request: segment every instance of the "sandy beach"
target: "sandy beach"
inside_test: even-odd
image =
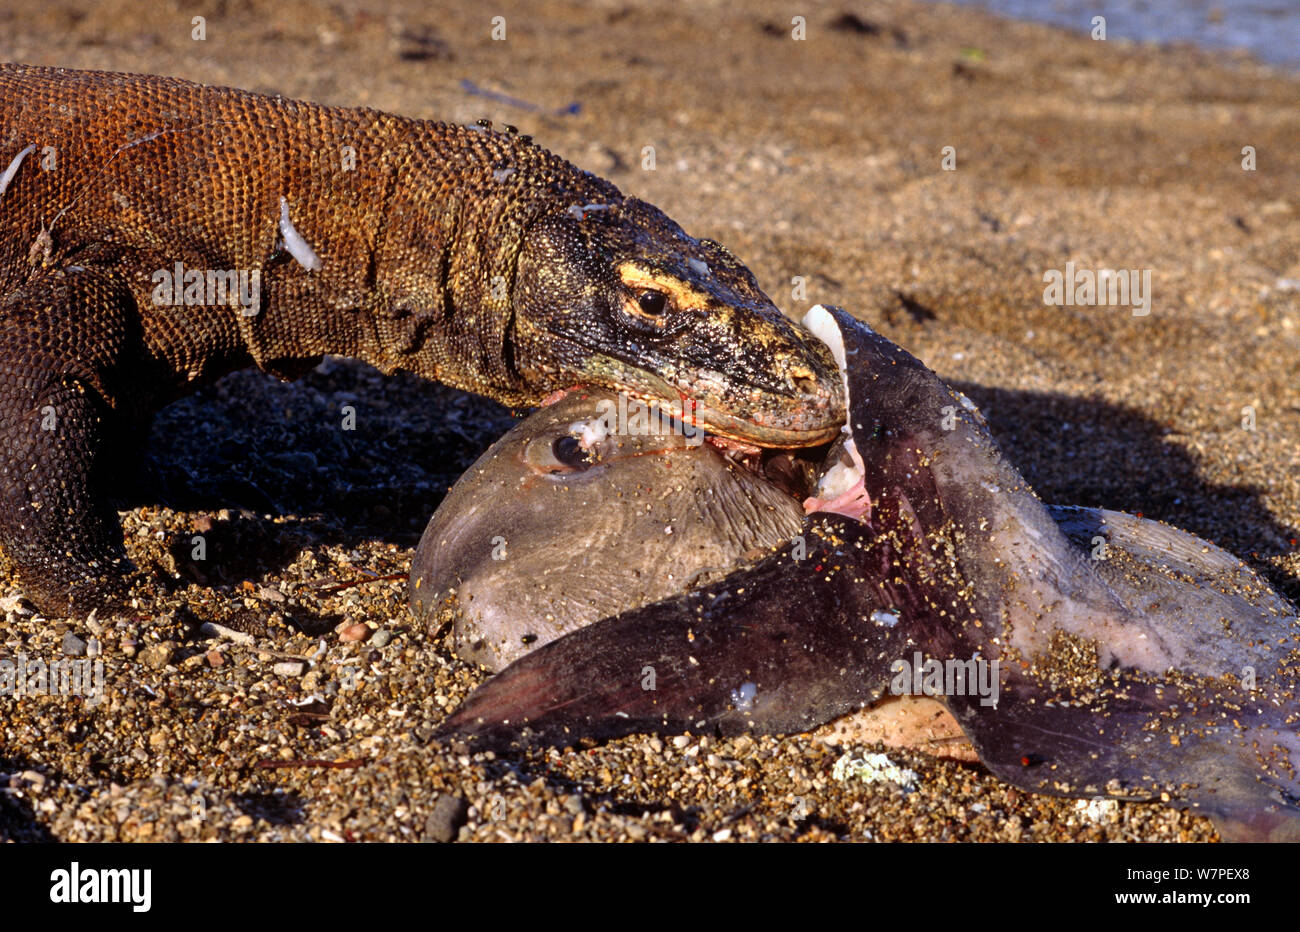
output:
[[[807,4],[806,39],[794,40],[788,4],[701,2],[671,9],[621,0],[496,4],[507,38],[494,42],[490,15],[472,3],[441,11],[411,0],[377,11],[357,3],[249,0],[207,20],[205,40],[194,41],[188,7],[114,0],[84,11],[57,0],[0,13],[0,59],[25,63],[160,74],[423,118],[510,123],[556,152],[662,208],[693,235],[720,240],[752,268],[766,291],[791,314],[818,303],[842,304],[978,402],[1005,452],[1047,502],[1127,510],[1189,530],[1240,556],[1293,602],[1300,598],[1300,220],[1300,76],[1235,54],[1090,37],[947,5],[894,2]],[[891,749],[890,759],[917,773],[915,790],[834,780],[837,750],[808,735],[735,739],[639,737],[574,749],[498,755],[430,743],[436,727],[485,676],[410,619],[405,578],[418,536],[449,485],[513,420],[506,408],[450,389],[332,358],[294,384],[246,370],[168,408],[158,418],[123,516],[130,556],[158,582],[139,590],[137,617],[88,623],[35,616],[11,577],[0,576],[0,659],[100,661],[99,696],[0,696],[0,840],[472,840],[1003,840],[1215,840],[1209,821],[1157,805],[1065,800],[1013,790],[976,765]],[[1046,304],[1045,271],[1072,269],[1149,271],[1147,308]],[[196,532],[211,548],[201,573],[186,556]],[[357,431],[341,435],[336,414],[344,404],[357,408]],[[208,622],[240,635],[210,637]],[[360,642],[339,632],[366,625]]]

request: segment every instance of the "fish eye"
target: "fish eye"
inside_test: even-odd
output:
[[[556,439],[552,445],[552,454],[558,462],[572,469],[583,469],[590,465],[591,458],[587,450],[583,448],[578,438],[570,435],[564,435]]]
[[[637,296],[637,303],[640,310],[647,315],[654,317],[660,316],[665,312],[667,305],[667,297],[663,292],[652,290],[644,290]]]
[[[524,449],[522,456],[525,463],[538,473],[560,477],[583,473],[593,468],[600,461],[597,453],[583,446],[580,437],[567,434],[556,437],[542,435],[531,440]]]

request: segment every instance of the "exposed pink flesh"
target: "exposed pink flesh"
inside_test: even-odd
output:
[[[828,500],[812,496],[804,500],[803,505],[806,513],[810,514],[820,511],[842,515],[851,519],[866,522],[870,520],[872,502],[863,480],[859,480],[856,484],[837,497]]]
[[[585,388],[581,385],[575,385],[568,388],[556,390],[543,398],[540,403],[540,407],[546,407],[554,404],[560,401],[570,393]]]

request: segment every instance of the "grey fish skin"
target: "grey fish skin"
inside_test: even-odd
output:
[[[480,687],[444,725],[441,733],[498,745],[537,742],[562,744],[639,732],[786,733],[810,728],[876,700],[890,688],[892,663],[921,651],[927,658],[999,661],[999,700],[993,707],[973,695],[942,696],[991,771],[1014,786],[1056,795],[1159,799],[1209,815],[1228,840],[1300,840],[1299,633],[1295,610],[1233,557],[1190,535],[1114,512],[1047,508],[1001,456],[976,411],[920,362],[838,309],[832,319],[845,344],[852,438],[863,461],[871,508],[863,520],[818,512],[805,521],[806,559],[792,546],[717,584],[598,622],[524,657]],[[1100,536],[1108,546],[1105,559],[1092,559],[1089,544]]]
[[[451,622],[456,654],[495,671],[563,635],[636,605],[658,601],[718,578],[769,553],[800,531],[804,513],[796,500],[755,475],[728,462],[692,428],[645,416],[647,409],[627,400],[605,390],[585,390],[570,394],[521,423],[486,451],[447,495],[426,528],[412,564],[410,587],[412,613],[434,629]]]

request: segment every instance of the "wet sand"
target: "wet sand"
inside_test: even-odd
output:
[[[437,13],[412,0],[375,14],[357,5],[256,1],[208,19],[206,41],[191,40],[190,13],[109,1],[84,14],[55,2],[0,17],[0,54],[9,61],[166,74],[427,118],[503,121],[665,210],[694,235],[720,239],[750,265],[779,305],[799,313],[816,302],[842,304],[928,363],[982,406],[1007,454],[1047,501],[1129,510],[1186,528],[1238,554],[1293,600],[1300,596],[1300,383],[1300,167],[1291,156],[1300,133],[1300,78],[1234,55],[1090,39],[1048,27],[1007,22],[974,10],[898,2],[810,8],[805,42],[791,40],[787,5],[703,3],[665,13],[635,3],[503,3],[507,41],[491,41],[489,17],[472,6]],[[332,359],[293,385],[245,371],[169,408],[159,417],[124,519],[131,556],[159,580],[141,591],[139,618],[90,624],[34,617],[5,580],[0,655],[50,661],[92,637],[103,646],[104,699],[0,698],[0,839],[657,840],[1190,840],[1216,837],[1206,821],[1153,805],[1065,801],[1010,789],[973,764],[891,749],[892,760],[917,772],[917,790],[844,784],[830,774],[839,752],[807,736],[729,740],[633,738],[591,748],[501,757],[430,745],[429,734],[483,676],[410,621],[403,578],[422,527],[448,485],[510,422],[509,411],[453,391]],[[1043,271],[1075,267],[1151,270],[1152,308],[1045,306]],[[194,532],[210,541],[202,574],[187,557]],[[358,408],[357,431],[341,435],[336,414],[345,403]],[[468,91],[463,82],[534,104],[532,110]],[[204,621],[229,625],[244,643],[203,634]],[[344,642],[338,628],[368,626],[366,641]],[[1242,171],[1242,146],[1256,147],[1258,170]],[[943,147],[954,147],[956,171],[942,169]]]

